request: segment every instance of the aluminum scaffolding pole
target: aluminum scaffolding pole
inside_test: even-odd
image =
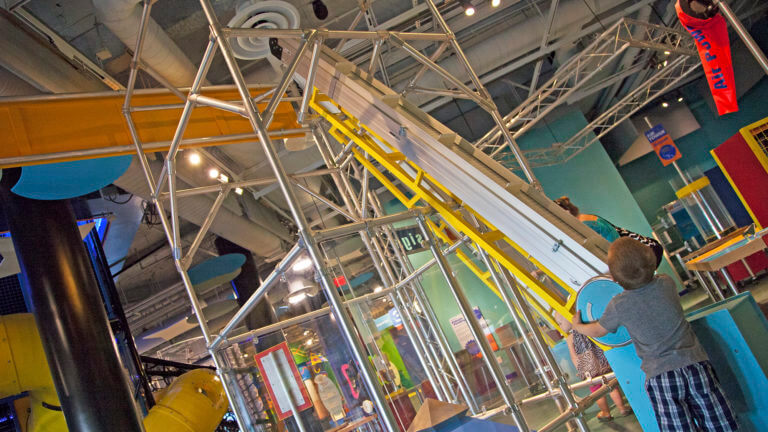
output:
[[[713,0],[713,2],[728,21],[742,40],[748,49],[765,73],[768,75],[768,59],[765,54],[757,44],[743,25],[737,16],[726,2],[721,0]]]
[[[329,304],[336,314],[337,321],[357,363],[362,377],[375,404],[380,417],[387,429],[393,432],[398,430],[397,422],[388,406],[386,399],[378,383],[378,379],[368,360],[365,349],[357,335],[351,315],[343,306],[339,293],[330,279],[329,273],[294,190],[265,127],[262,119],[251,97],[228,40],[224,38],[223,30],[209,0],[199,0],[213,34],[217,39],[221,52],[243,101],[247,116],[254,130],[258,135],[266,158],[273,171],[305,246],[318,274]]]
[[[347,209],[352,214],[362,215],[365,208],[354,199],[354,194],[349,183],[343,181],[337,169],[338,167],[337,163],[331,158],[328,143],[318,125],[316,123],[313,127],[313,136],[321,156],[328,167],[335,169],[332,178]],[[414,323],[413,329],[415,334],[411,333],[411,329],[406,327],[408,335],[427,374],[433,389],[440,400],[443,399],[449,394],[447,386],[438,370],[431,369],[431,363],[435,363],[433,359],[427,360],[424,356],[425,353],[429,358],[429,352],[419,328],[416,326],[409,309],[406,309],[405,319]],[[367,231],[360,231],[361,236],[367,237]],[[365,242],[364,238],[366,248],[370,248],[370,242]],[[397,306],[397,302],[393,294],[393,304]],[[389,285],[394,285],[394,279]],[[381,272],[380,277],[384,280]],[[373,263],[377,264],[376,259]],[[375,215],[381,217],[381,214]],[[422,353],[419,348],[425,352]]]
[[[516,403],[514,395],[507,384],[502,371],[477,319],[470,303],[462,291],[451,270],[447,261],[439,247],[435,238],[427,224],[424,215],[419,215],[418,219],[420,229],[425,238],[432,253],[436,259],[438,266],[446,281],[449,289],[457,302],[472,336],[479,348],[485,364],[488,368],[497,387],[510,411],[514,423],[520,429],[527,432],[528,428],[522,413]]]

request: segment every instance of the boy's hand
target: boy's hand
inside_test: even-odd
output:
[[[573,317],[572,321],[573,329],[577,332],[585,335],[591,337],[601,337],[606,335],[609,332],[604,328],[597,322],[585,323],[582,322],[581,311],[577,310]]]

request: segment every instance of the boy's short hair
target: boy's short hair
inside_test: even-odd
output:
[[[638,241],[628,237],[621,237],[612,243],[608,253],[608,266],[613,279],[623,287],[628,290],[637,289],[651,282],[655,273],[656,265],[656,259],[652,249]]]

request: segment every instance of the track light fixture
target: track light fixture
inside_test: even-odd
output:
[[[464,10],[466,16],[473,16],[475,13],[475,9],[470,0],[459,0],[459,3]]]
[[[314,14],[317,18],[321,20],[325,20],[328,16],[329,12],[327,7],[322,0],[312,0],[312,6]]]
[[[195,152],[191,152],[188,156],[188,160],[191,165],[199,165],[201,162],[201,158],[200,154]]]

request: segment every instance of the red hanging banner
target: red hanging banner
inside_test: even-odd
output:
[[[738,107],[728,33],[725,19],[719,13],[709,18],[703,19],[692,16],[686,13],[680,3],[688,0],[678,0],[675,6],[678,17],[684,27],[694,38],[710,89],[719,114],[721,115],[738,111]]]

